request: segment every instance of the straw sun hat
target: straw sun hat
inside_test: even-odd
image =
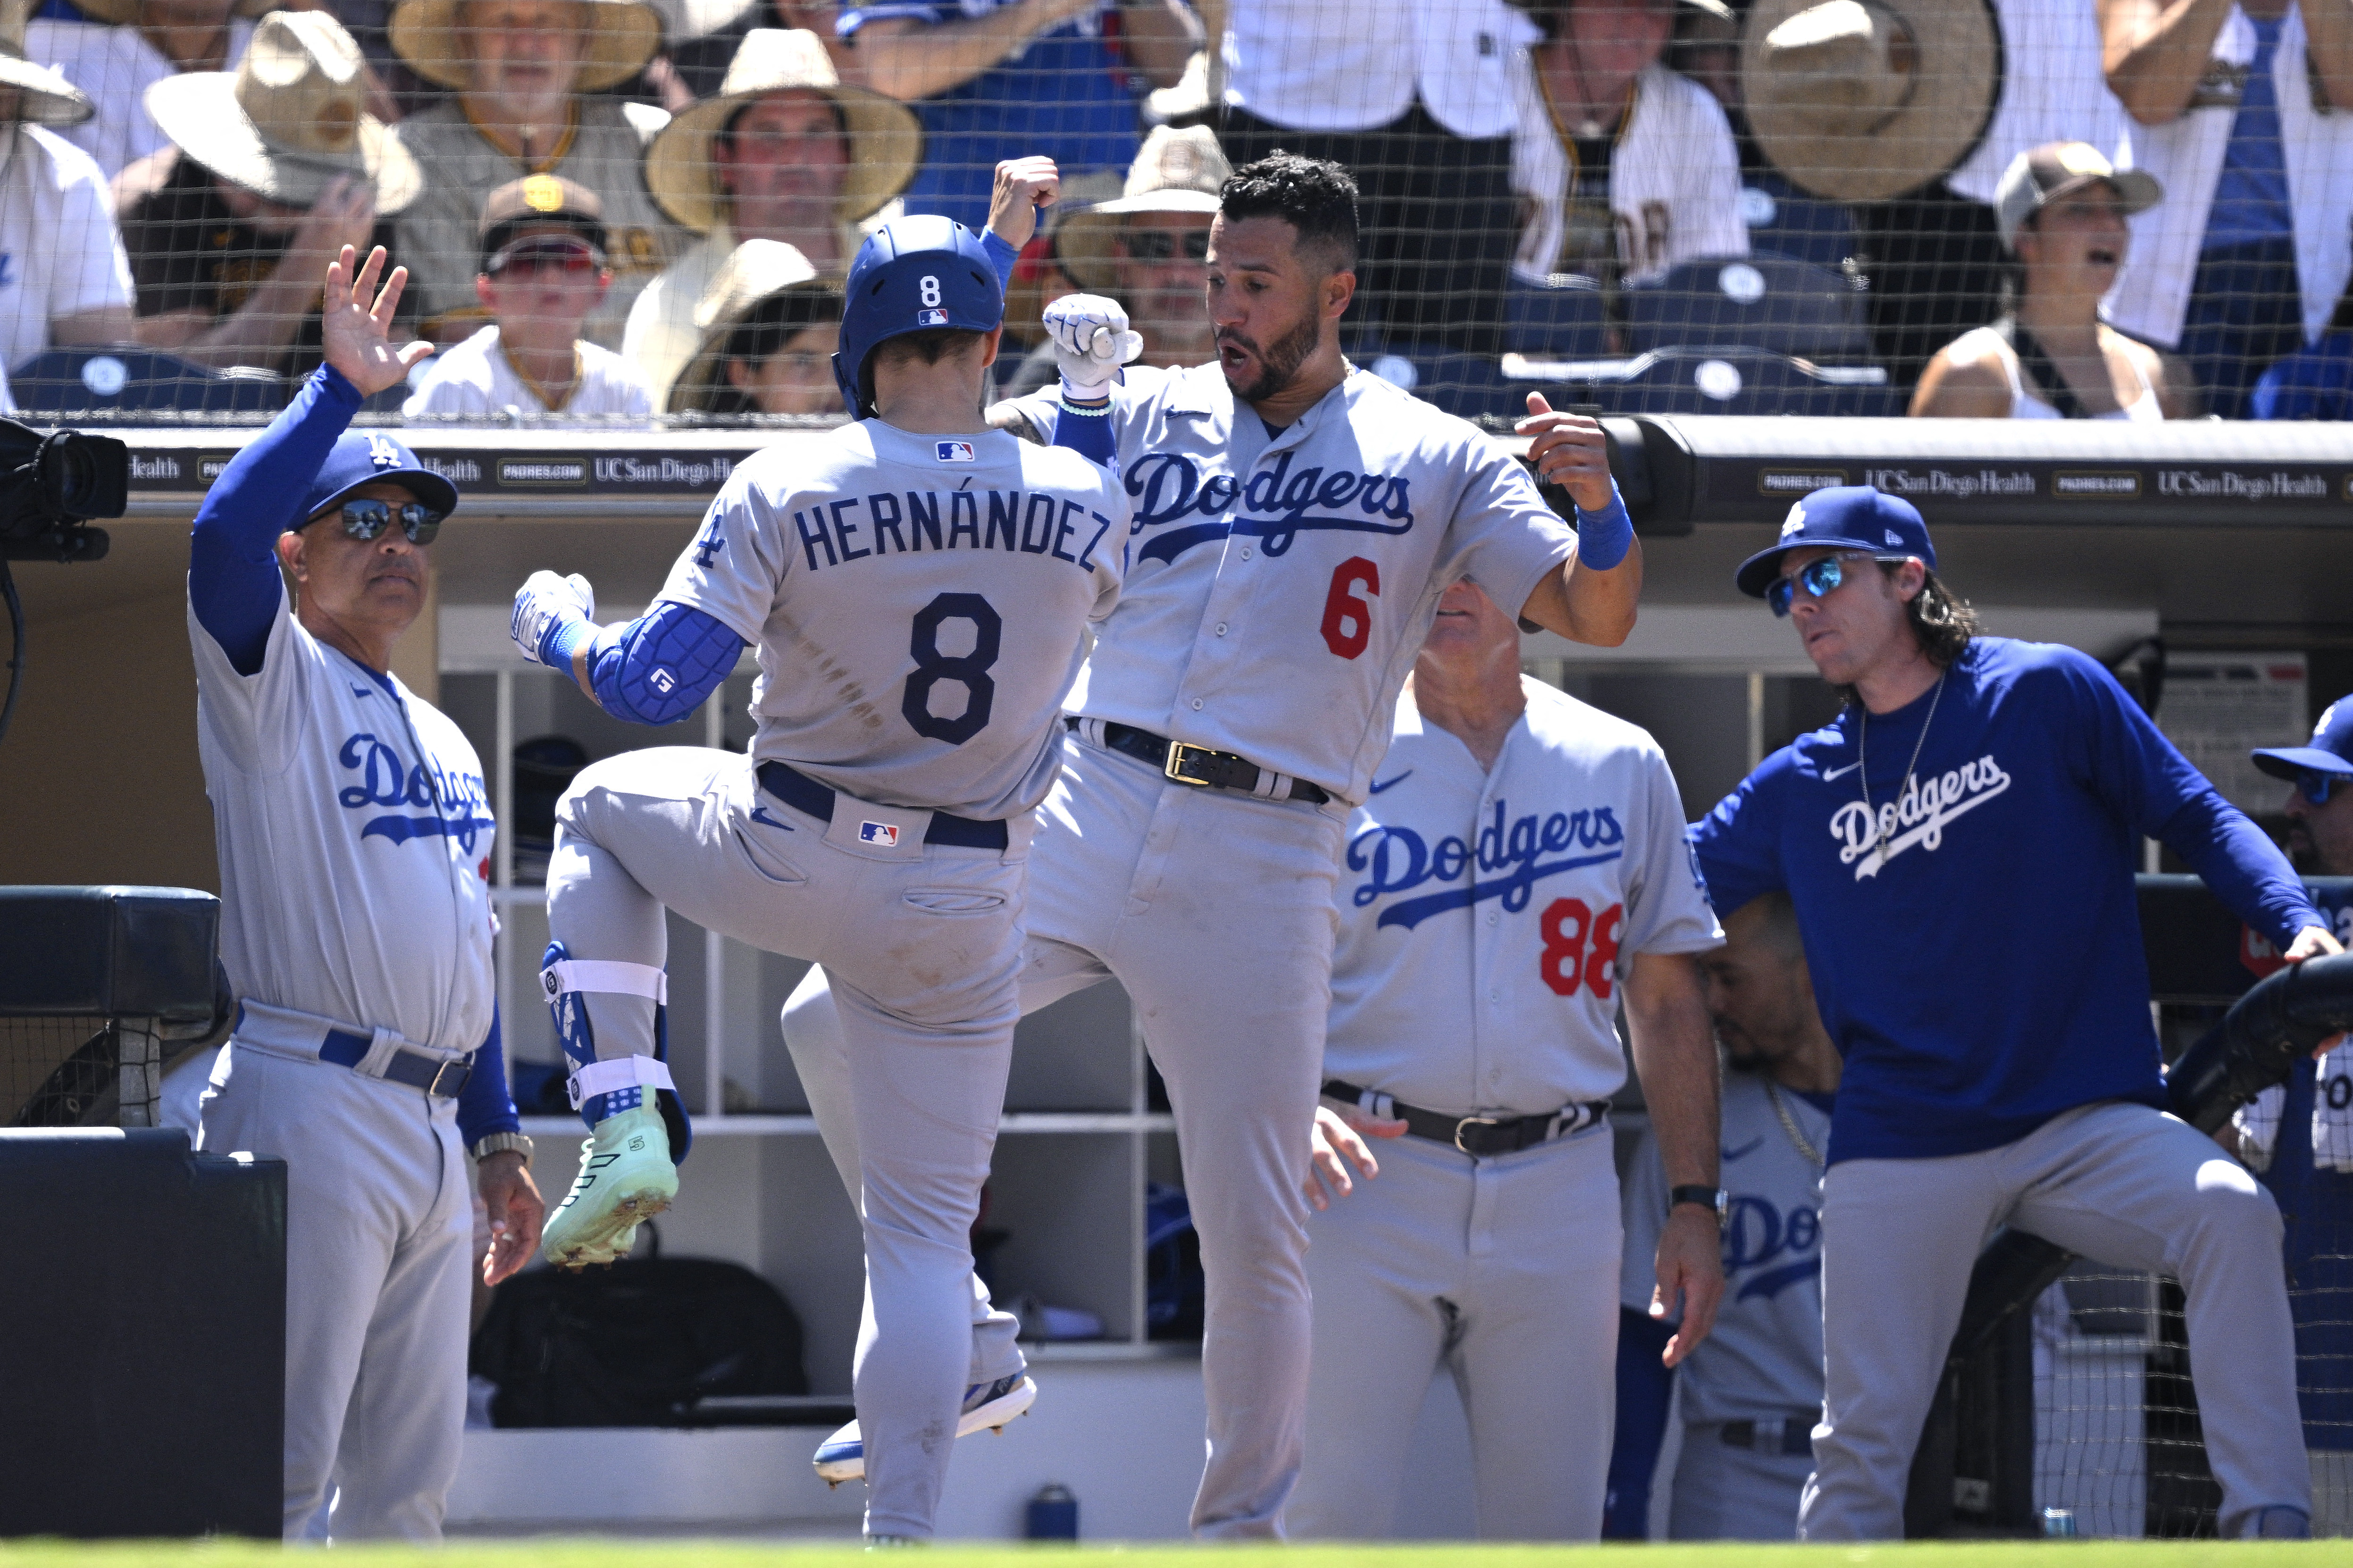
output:
[[[653,6],[636,0],[573,0],[584,9],[587,37],[576,84],[577,90],[595,91],[629,79],[644,68],[662,42],[663,21]],[[400,0],[392,14],[388,35],[394,50],[419,75],[440,87],[463,89],[472,85],[466,66],[470,56],[459,20],[459,0]]]
[[[1122,196],[1064,216],[1055,232],[1056,252],[1065,271],[1084,290],[1105,293],[1115,286],[1113,242],[1126,215],[1143,213],[1216,214],[1220,188],[1233,172],[1212,131],[1203,125],[1179,129],[1165,126],[1155,129],[1145,140],[1129,171]]]

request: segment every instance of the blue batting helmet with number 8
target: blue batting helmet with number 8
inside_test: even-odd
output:
[[[860,419],[872,415],[872,384],[867,362],[875,347],[891,338],[919,331],[951,329],[987,332],[1001,325],[1005,300],[997,275],[979,237],[962,225],[939,216],[902,216],[881,226],[860,247],[848,275],[839,349],[831,363],[847,407]]]

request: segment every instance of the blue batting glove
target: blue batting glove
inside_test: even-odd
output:
[[[564,576],[543,570],[533,573],[516,594],[511,623],[511,636],[524,658],[568,673],[573,651],[581,638],[594,632],[595,595],[590,583],[579,574]]]

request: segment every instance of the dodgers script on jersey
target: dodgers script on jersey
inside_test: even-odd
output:
[[[1071,450],[1034,447],[1003,432],[952,438],[913,434],[873,418],[833,432],[817,446],[763,452],[734,469],[659,597],[703,610],[758,648],[755,757],[784,761],[828,784],[864,800],[997,820],[1033,808],[1048,793],[1060,764],[1060,704],[1083,654],[1082,623],[1108,616],[1119,595],[1130,509],[1111,473]]]
[[[1682,1419],[1687,1423],[1777,1419],[1820,1405],[1822,1394],[1820,1164],[1799,1147],[1774,1107],[1775,1098],[1817,1157],[1826,1149],[1832,1118],[1812,1100],[1751,1072],[1726,1072],[1722,1089],[1722,1184],[1729,1197],[1722,1241],[1726,1289],[1712,1331],[1681,1371]],[[1629,1310],[1647,1310],[1655,1277],[1652,1262],[1669,1210],[1669,1188],[1654,1135],[1645,1132],[1628,1173],[1621,1301]]]
[[[1353,812],[1338,894],[1340,911],[1325,1073],[1434,1110],[1535,1115],[1610,1096],[1624,1081],[1623,1054],[1614,1026],[1619,981],[1635,952],[1696,952],[1723,941],[1683,838],[1684,816],[1664,754],[1647,733],[1535,680],[1523,679],[1528,706],[1488,771],[1455,736],[1423,721],[1407,691],[1395,704],[1395,741],[1374,776],[1371,796]]]
[[[1350,804],[1363,799],[1389,735],[1390,708],[1432,621],[1439,594],[1467,575],[1512,613],[1575,552],[1575,530],[1545,505],[1525,468],[1489,437],[1359,370],[1279,434],[1234,399],[1218,364],[1173,371],[1130,366],[1112,402],[1122,486],[1134,503],[1134,537],[1124,603],[1068,700],[1071,710],[1232,753],[1315,784]],[[1015,405],[1049,440],[1060,411],[1051,391]]]
[[[316,638],[295,620],[282,588],[260,672],[243,677],[190,609],[188,622],[197,677],[199,750],[213,808],[223,889],[220,953],[238,996],[369,1029],[387,1028],[416,1044],[466,1053],[483,1044],[494,1015],[489,876],[495,830],[479,758],[456,724],[390,677],[381,677]]]

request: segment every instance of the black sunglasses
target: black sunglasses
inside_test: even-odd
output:
[[[378,499],[360,498],[345,500],[340,513],[344,531],[352,538],[364,542],[377,539],[396,517],[404,533],[410,543],[423,546],[432,543],[446,515],[414,500],[398,506]]]
[[[2325,805],[2335,789],[2353,784],[2353,774],[2327,773],[2312,770],[2300,771],[2295,779],[2295,787],[2300,795],[2309,804],[2316,806]]]
[[[1180,234],[1160,229],[1124,230],[1120,236],[1127,256],[1134,260],[1150,263],[1163,263],[1169,260],[1181,244],[1185,258],[1193,262],[1206,262],[1210,237],[1206,229],[1186,231]]]

